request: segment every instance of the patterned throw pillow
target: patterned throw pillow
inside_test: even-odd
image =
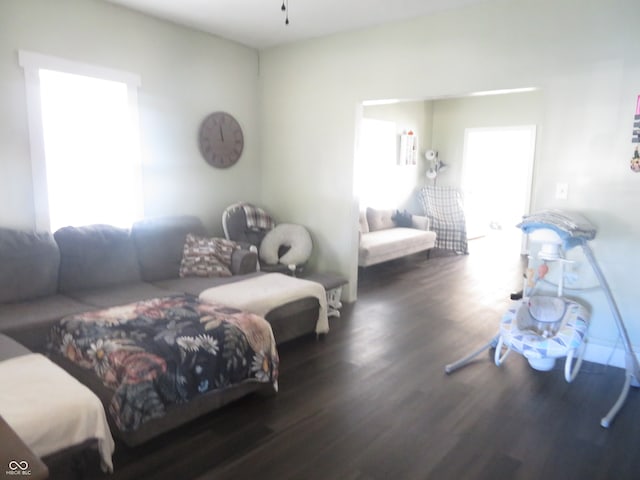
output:
[[[400,211],[401,210],[396,210],[392,218],[396,226],[399,227],[410,228],[413,224],[412,218],[412,214],[406,210]]]
[[[370,231],[375,231],[393,228],[396,226],[392,218],[395,212],[392,209],[388,210],[381,210],[375,209],[368,207],[366,211],[366,215],[369,228]]]
[[[191,234],[187,234],[183,251],[183,256],[179,272],[180,277],[213,277],[218,276],[223,277],[232,275],[230,268],[233,251],[239,248],[239,245],[235,242],[221,238],[213,237],[202,237]]]

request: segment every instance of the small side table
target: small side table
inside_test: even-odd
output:
[[[331,317],[340,317],[340,309],[342,306],[341,300],[342,288],[347,282],[346,278],[339,274],[330,272],[316,272],[304,277],[304,279],[316,282],[322,284],[326,292],[328,316]]]

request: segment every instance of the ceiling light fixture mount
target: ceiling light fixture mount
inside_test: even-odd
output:
[[[288,0],[283,0],[282,6],[281,7],[281,11],[285,13],[285,25],[289,25],[289,7]]]

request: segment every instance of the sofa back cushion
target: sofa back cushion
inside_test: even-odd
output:
[[[29,232],[0,228],[0,303],[10,303],[23,301],[56,293],[58,284],[58,271],[60,260],[60,253],[52,235],[48,233],[41,233]]]
[[[200,219],[194,216],[169,216],[145,219],[135,223],[132,228],[132,236],[136,249],[143,280],[151,282],[178,278],[187,234],[191,233],[200,236],[206,235],[205,229]]]
[[[370,231],[375,231],[387,229],[396,227],[393,220],[394,210],[379,210],[368,207],[366,215],[369,228]]]
[[[59,292],[66,293],[86,289],[103,287],[140,281],[140,271],[133,241],[128,230],[108,225],[92,225],[81,227],[65,227],[55,232],[54,237],[59,247],[61,256],[59,279]]]
[[[359,214],[359,233],[361,234],[370,232],[369,231],[369,226],[367,221],[366,212],[362,210],[361,210]]]

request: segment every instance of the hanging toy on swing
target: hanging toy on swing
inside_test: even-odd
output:
[[[529,289],[533,289],[541,279],[542,281],[547,274],[549,273],[549,268],[545,260],[543,263],[537,267],[537,271],[532,268],[528,268],[526,274],[527,282],[527,286]]]
[[[636,146],[633,157],[632,158],[630,163],[630,167],[632,171],[637,172],[635,173],[640,172],[640,154],[638,148],[638,146]]]

